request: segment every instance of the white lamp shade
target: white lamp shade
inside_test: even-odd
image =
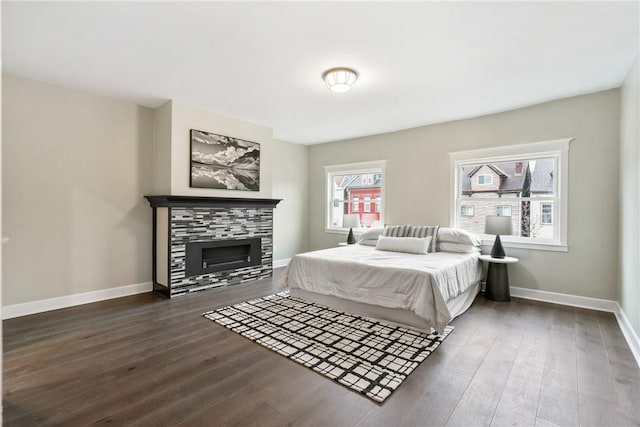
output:
[[[322,77],[329,89],[334,92],[346,92],[351,88],[358,78],[358,73],[354,70],[349,68],[339,67],[326,70],[322,75]]]
[[[486,216],[485,225],[485,234],[496,235],[512,235],[512,216]]]
[[[360,224],[359,215],[357,214],[345,214],[343,217],[343,227],[346,228],[359,228]]]

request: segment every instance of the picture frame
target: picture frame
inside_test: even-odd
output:
[[[197,188],[249,191],[260,191],[260,144],[242,139],[194,129],[190,129],[190,187]]]

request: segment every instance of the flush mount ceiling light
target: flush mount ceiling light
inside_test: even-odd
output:
[[[328,87],[331,91],[339,93],[349,91],[358,78],[358,72],[353,69],[344,67],[337,67],[326,70],[322,75],[322,77]]]

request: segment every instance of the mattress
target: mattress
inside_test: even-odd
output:
[[[295,255],[279,279],[281,288],[299,289],[309,292],[375,306],[409,311],[425,321],[437,330],[442,330],[454,315],[446,304],[480,282],[482,271],[478,253],[467,254],[440,252],[425,254],[411,254],[377,250],[373,247],[360,245],[350,245]]]

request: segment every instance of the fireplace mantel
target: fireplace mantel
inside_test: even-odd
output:
[[[187,196],[173,195],[146,195],[145,197],[153,208],[160,207],[257,207],[274,208],[282,199],[245,198],[219,197]]]
[[[273,212],[280,199],[185,196],[177,195],[146,195],[153,211],[153,291],[170,298],[223,286],[239,284],[272,277],[273,237]],[[231,249],[211,250],[222,247]]]

